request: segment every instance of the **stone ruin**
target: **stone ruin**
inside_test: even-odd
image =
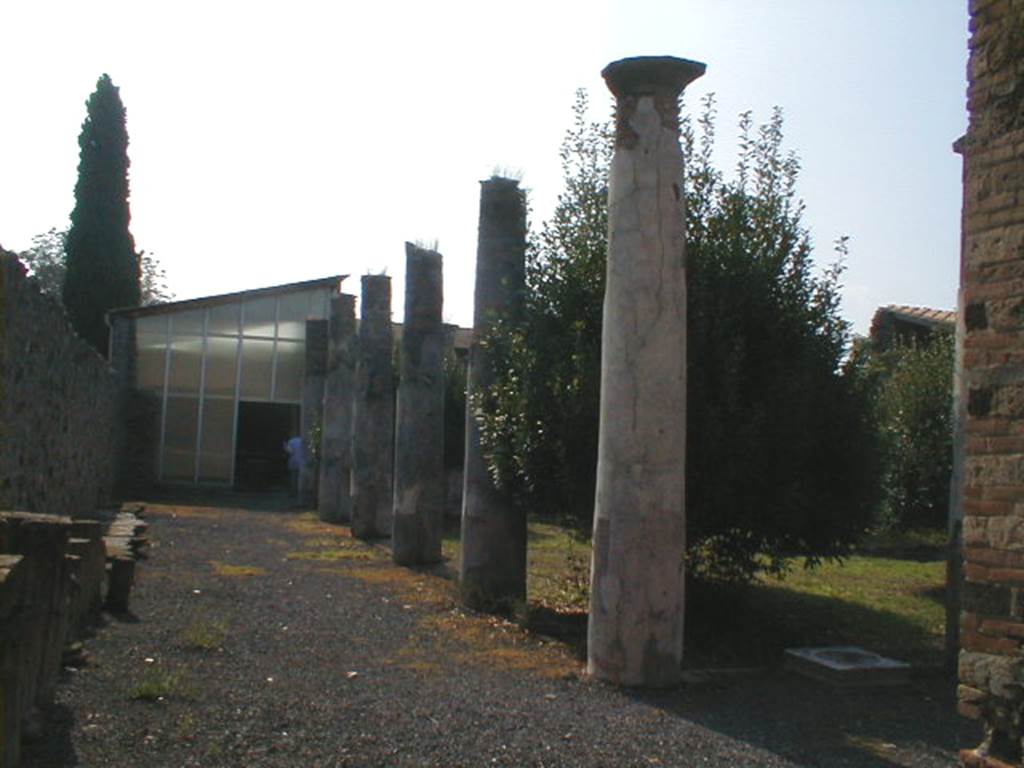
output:
[[[73,641],[98,618],[102,607],[114,613],[127,613],[136,560],[147,546],[140,507],[111,510],[118,454],[127,439],[122,433],[124,376],[116,376],[96,353],[70,330],[59,304],[40,293],[15,257],[0,249],[0,407],[2,411],[0,451],[0,510],[29,509],[34,511],[0,511],[0,766],[13,768],[19,764],[22,737],[38,730],[40,714],[51,707],[60,667],[79,662]]]
[[[609,257],[602,360],[601,427],[594,532],[588,673],[624,685],[665,686],[678,682],[682,649],[684,505],[685,363],[677,340],[686,336],[685,258],[679,211],[678,96],[705,66],[666,56],[614,61],[603,73],[616,99],[615,151],[609,195]],[[960,755],[963,765],[990,768],[1021,764],[1024,735],[1024,532],[1020,519],[1024,482],[1024,360],[1019,343],[1024,324],[1024,0],[972,0],[967,132],[959,146],[965,159],[958,364],[963,420],[961,495],[963,549],[958,704],[961,714],[983,722],[985,741]],[[352,521],[357,536],[391,535],[395,562],[414,566],[441,559],[443,365],[441,255],[409,244],[407,248],[406,326],[402,341],[397,414],[390,412],[390,284],[386,277],[364,278],[362,323],[357,336],[351,296],[335,300],[330,321],[309,321],[302,435],[323,426],[325,458],[319,479],[308,472],[299,479],[303,499],[318,497],[324,519]],[[26,505],[50,513],[90,513],[109,497],[113,473],[110,451],[76,448],[85,438],[122,446],[116,427],[119,384],[83,351],[65,346],[65,335],[52,333],[57,314],[27,288],[24,273],[10,254],[0,254],[5,442],[0,452],[0,508]],[[66,638],[97,612],[106,570],[107,605],[125,611],[141,525],[125,522],[130,535],[103,534],[102,523],[55,514],[1,513],[0,518],[0,723],[4,765],[16,765],[21,724],[27,713],[49,701]],[[468,415],[461,576],[470,593],[503,599],[525,597],[525,520],[482,474],[475,424]],[[492,178],[482,189],[475,314],[478,335],[500,314],[515,313],[522,272],[523,200],[515,182]],[[15,404],[45,413],[45,435],[24,434],[20,456],[10,450]],[[473,346],[469,388],[487,387],[484,353]],[[66,385],[57,404],[38,380],[56,373]],[[52,448],[58,468],[32,447],[37,439]]]
[[[400,373],[397,399],[392,540],[393,559],[397,564],[422,565],[440,562],[445,491],[443,452],[444,422],[444,364],[445,336],[442,318],[443,294],[442,255],[407,242],[405,315],[400,354]]]
[[[960,753],[965,766],[991,768],[1021,764],[1024,735],[1024,504],[1024,304],[1024,3],[1019,0],[973,0],[971,4],[967,103],[970,127],[958,144],[964,160],[964,174],[958,362],[964,420],[962,450],[963,578],[961,599],[958,707],[961,714],[982,722],[986,736],[978,748]]]
[[[474,327],[467,377],[467,405],[465,423],[465,454],[462,502],[459,574],[462,599],[472,606],[483,608],[509,605],[526,599],[527,525],[525,510],[519,509],[506,494],[496,488],[485,463],[471,400],[473,393],[486,390],[493,385],[491,353],[481,342],[497,320],[515,320],[521,312],[525,285],[526,201],[517,181],[496,177],[482,182],[474,302]]]
[[[685,548],[686,288],[684,229],[678,180],[682,178],[683,162],[679,139],[679,98],[684,86],[704,73],[704,64],[667,57],[643,57],[613,62],[602,73],[616,99],[615,146],[609,181],[608,258],[602,341],[600,424],[594,522],[587,671],[595,677],[622,685],[665,686],[679,682],[683,647],[684,567],[681,555]]]

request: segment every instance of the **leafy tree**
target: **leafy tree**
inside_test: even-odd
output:
[[[743,580],[759,570],[782,571],[788,557],[803,556],[806,563],[846,555],[868,526],[877,495],[877,465],[868,398],[855,379],[839,371],[849,342],[849,325],[839,314],[841,277],[847,241],[837,241],[837,260],[820,274],[814,270],[811,236],[802,222],[803,204],[795,195],[800,163],[794,154],[782,152],[782,110],[775,109],[770,120],[755,131],[749,111],[740,116],[739,157],[734,178],[727,180],[712,164],[715,112],[709,97],[695,132],[688,122],[681,131],[688,162],[686,181],[689,327],[687,501],[691,567],[704,575]]]
[[[899,343],[888,349],[879,349],[871,340],[863,340],[855,349],[849,365],[871,392],[883,459],[882,501],[877,522],[883,527],[909,528],[918,527],[944,528],[947,524],[952,458],[952,392],[954,345],[952,333],[936,332],[924,342]]]
[[[118,91],[107,74],[99,78],[95,90],[86,103],[87,113],[79,139],[80,159],[75,194],[76,203],[71,215],[71,226],[67,236],[67,269],[63,290],[63,300],[72,325],[80,335],[102,353],[107,351],[107,330],[104,319],[105,312],[113,308],[139,305],[141,296],[139,259],[129,227],[128,138],[125,123],[125,110]]]
[[[839,241],[839,261],[819,275],[813,268],[811,239],[801,220],[803,208],[794,191],[800,164],[794,155],[782,152],[782,112],[755,131],[749,113],[741,116],[739,159],[734,177],[728,180],[713,164],[715,112],[710,96],[695,127],[684,117],[681,131],[684,154],[689,296],[688,355],[687,554],[692,571],[708,577],[745,580],[761,569],[782,570],[790,556],[802,556],[810,563],[847,553],[869,522],[876,489],[874,454],[866,396],[855,379],[839,372],[848,341],[848,325],[839,315],[839,284],[846,241]],[[487,341],[498,353],[498,383],[490,392],[473,394],[486,456],[496,479],[536,512],[589,519],[592,513],[596,462],[601,324],[607,231],[606,188],[611,146],[609,125],[586,122],[587,98],[580,92],[562,151],[565,188],[551,220],[545,223],[528,252],[526,319],[519,326],[500,325]]]
[[[149,305],[173,300],[174,295],[167,286],[167,279],[166,272],[158,258],[152,253],[143,250],[139,253],[141,277],[140,289],[141,293],[141,305]]]
[[[31,248],[18,254],[19,259],[25,264],[31,277],[35,278],[39,288],[42,292],[60,301],[66,270],[66,247],[67,230],[59,230],[52,228],[47,232],[33,237]]]
[[[65,247],[68,231],[52,228],[45,233],[32,237],[32,247],[18,254],[19,258],[27,268],[30,276],[34,278],[42,292],[60,301],[66,272],[66,251]],[[167,286],[166,272],[155,255],[142,251],[140,255],[141,279],[141,305],[148,305],[172,300],[174,295]]]

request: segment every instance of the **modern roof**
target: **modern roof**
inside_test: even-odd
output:
[[[137,317],[219,305],[232,302],[271,295],[278,295],[324,287],[337,289],[348,275],[334,275],[328,277],[268,287],[179,301],[168,302],[144,306],[112,309],[107,313],[108,317],[115,316]]]

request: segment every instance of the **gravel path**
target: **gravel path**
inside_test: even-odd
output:
[[[64,676],[46,738],[26,747],[26,767],[229,766],[954,766],[955,748],[977,744],[976,727],[956,717],[951,681],[933,678],[894,692],[836,692],[780,672],[694,684],[661,695],[623,691],[579,678],[580,661],[558,643],[526,635],[514,625],[455,610],[448,580],[392,566],[383,551],[349,539],[346,531],[289,511],[153,504],[146,511],[153,547],[139,568],[129,618],[112,618],[85,643],[91,663]]]

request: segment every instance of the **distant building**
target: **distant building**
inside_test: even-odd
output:
[[[152,477],[159,483],[217,485],[255,488],[287,484],[287,473],[282,443],[300,431],[302,382],[305,374],[306,320],[327,320],[331,298],[340,294],[344,274],[313,280],[184,301],[110,311],[108,318],[112,335],[112,366],[122,374],[123,386],[148,394],[156,412],[152,420],[154,456],[141,459],[152,464]],[[464,355],[472,330],[452,327],[454,347]],[[401,325],[395,324],[395,337],[400,338]]]
[[[901,305],[888,305],[877,310],[872,319],[870,337],[880,349],[888,349],[896,343],[927,343],[929,336],[936,332],[954,332],[957,313],[951,311]]]

